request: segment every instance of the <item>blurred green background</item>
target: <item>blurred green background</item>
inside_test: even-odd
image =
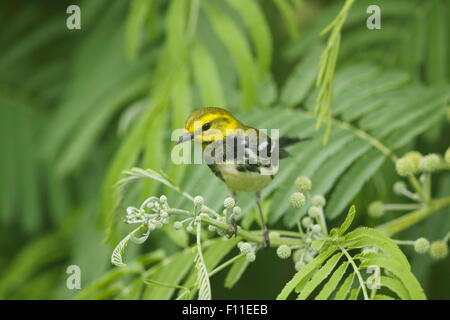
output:
[[[319,60],[327,38],[318,34],[339,13],[344,1],[262,1],[160,0],[110,1],[102,0],[76,1],[18,1],[0,0],[0,295],[1,299],[72,299],[80,292],[66,288],[66,267],[73,264],[81,267],[81,289],[86,288],[111,269],[110,258],[113,247],[130,229],[120,223],[126,203],[137,205],[147,195],[169,194],[169,203],[181,207],[187,205],[155,182],[136,183],[114,214],[115,198],[114,184],[122,177],[121,172],[134,166],[163,170],[179,185],[194,194],[204,194],[206,203],[218,208],[227,194],[206,167],[174,166],[170,161],[172,129],[181,128],[189,112],[202,106],[224,106],[255,126],[264,121],[266,127],[283,128],[291,117],[313,109],[317,92],[314,87]],[[449,145],[450,129],[445,114],[448,104],[449,54],[449,3],[445,1],[370,1],[360,0],[354,4],[344,25],[335,79],[336,107],[354,112],[336,114],[343,120],[362,127],[372,119],[381,123],[367,126],[377,136],[377,127],[391,126],[387,143],[391,143],[398,156],[411,149],[443,153]],[[273,299],[294,272],[293,264],[276,258],[273,249],[260,252],[239,282],[231,289],[222,287],[226,272],[212,278],[213,299]],[[327,198],[340,206],[330,217],[329,225],[333,226],[344,218],[340,214],[350,201],[356,204],[359,213],[357,224],[373,226],[379,223],[365,214],[368,204],[374,200],[401,201],[391,191],[391,184],[397,180],[393,164],[381,157],[341,203],[330,196],[339,187],[354,158],[333,180],[323,185]],[[437,262],[406,249],[414,273],[431,299],[450,299],[450,258]],[[142,246],[131,245],[127,250],[126,261],[161,247],[168,255],[187,244],[188,237],[164,230],[153,233],[150,241]],[[450,228],[447,208],[395,237],[401,239],[414,239],[424,235],[432,240],[442,238]],[[94,298],[137,298],[129,294],[132,276],[123,276]],[[267,207],[277,205],[286,190],[292,187],[292,179],[279,180],[267,196]],[[368,30],[366,9],[372,3],[381,7],[382,30]],[[68,30],[66,7],[75,3],[81,7],[81,30]],[[435,196],[449,195],[450,181],[448,173],[434,179]],[[303,136],[312,131],[313,117],[306,122],[292,123],[287,131]],[[292,225],[286,213],[280,209],[271,221],[274,229]],[[293,179],[315,161],[312,156],[294,168]],[[400,123],[383,113],[403,103],[396,116],[405,120]],[[440,100],[425,109],[409,107],[416,101],[428,102],[436,98]],[[360,151],[362,165],[375,158],[374,153]],[[321,158],[332,166],[338,147]],[[244,196],[238,203],[251,209],[249,197]],[[375,97],[381,98],[376,105],[366,106]],[[321,141],[322,130],[314,133]],[[284,117],[275,117],[286,109]]]

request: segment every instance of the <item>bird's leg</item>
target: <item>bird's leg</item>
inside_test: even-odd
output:
[[[231,216],[230,225],[231,223],[229,233],[227,237],[230,238],[234,235],[236,238],[237,234],[237,225],[235,220],[233,216],[232,218]],[[233,191],[229,189],[230,195],[234,200],[236,204],[236,193]]]
[[[264,218],[261,206],[261,197],[260,192],[256,192],[256,201],[259,211],[261,220],[263,227],[263,247],[266,248],[270,246],[270,242],[268,234],[268,230],[264,220]]]

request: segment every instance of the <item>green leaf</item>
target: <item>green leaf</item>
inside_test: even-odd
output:
[[[127,18],[126,31],[126,48],[127,54],[130,60],[135,60],[138,54],[141,43],[142,30],[144,26],[146,18],[148,14],[152,7],[152,0],[133,0],[130,6],[129,14]]]
[[[356,212],[355,207],[356,206],[352,205],[347,215],[345,220],[342,224],[338,230],[338,235],[343,235],[347,230],[350,226],[354,219]]]
[[[138,155],[142,148],[147,129],[151,127],[156,115],[162,112],[167,106],[168,95],[173,84],[173,74],[169,74],[156,91],[154,99],[151,104],[142,114],[140,118],[128,134],[113,158],[109,166],[103,189],[101,203],[101,210],[100,221],[105,225],[109,224],[108,233],[108,237],[112,237],[116,223],[117,216],[114,215],[114,211],[117,205],[118,197],[117,199],[118,191],[115,186],[120,177],[122,171],[133,165]]]
[[[131,232],[124,238],[118,244],[113,251],[111,258],[111,263],[116,266],[119,267],[124,267],[127,265],[123,263],[122,258],[123,253],[130,239],[138,232],[145,227],[145,224],[142,224]]]
[[[299,62],[296,65],[286,81],[282,89],[280,99],[281,103],[287,105],[285,106],[293,107],[303,102],[303,101],[313,86],[319,69],[319,60],[320,54],[323,50],[323,45],[318,45],[311,49],[311,52]]]
[[[334,300],[345,300],[350,291],[351,290],[355,275],[355,273],[351,273],[344,281],[340,288],[336,294],[334,298]]]
[[[234,262],[227,275],[225,279],[225,281],[224,286],[229,289],[231,289],[237,282],[241,278],[250,262],[244,256],[240,258],[235,262]]]
[[[226,15],[221,12],[208,2],[202,1],[202,6],[206,11],[217,34],[232,56],[236,64],[238,71],[243,95],[242,99],[244,108],[248,108],[252,107],[256,100],[256,72],[252,55],[247,39],[245,37],[233,21]]]
[[[331,257],[314,275],[301,291],[296,300],[303,300],[307,298],[312,292],[322,281],[326,279],[335,267],[338,262],[343,255],[342,253],[337,253]]]
[[[311,276],[311,272],[319,268],[322,263],[332,254],[336,251],[336,247],[330,246],[322,249],[322,251],[310,262],[296,273],[292,279],[287,283],[279,294],[276,299],[279,300],[286,300],[290,294],[298,284],[308,276]]]
[[[15,288],[19,288],[32,278],[35,272],[57,263],[63,259],[67,258],[68,246],[62,234],[58,232],[44,235],[25,245],[10,262],[7,268],[2,271],[2,275],[0,277],[0,298],[5,299]]]
[[[216,240],[208,246],[204,253],[204,260],[206,264],[208,273],[211,272],[222,260],[237,244],[237,238],[227,239],[228,240],[220,239]],[[193,269],[193,271],[184,283],[184,286],[188,287],[194,284],[197,278],[197,271]]]
[[[353,167],[348,171],[344,175],[335,187],[335,189],[326,207],[327,208],[326,213],[327,217],[331,219],[339,215],[345,207],[353,198],[362,187],[367,180],[375,173],[385,160],[385,156],[377,150],[372,150],[363,157],[359,159]]]
[[[398,297],[403,300],[410,300],[411,298],[407,290],[401,281],[396,278],[389,277],[385,276],[381,276],[380,279],[380,285],[389,289],[399,296]]]
[[[426,72],[426,76],[428,81],[432,83],[446,83],[448,80],[448,69],[441,67],[448,63],[448,44],[449,27],[446,12],[448,15],[448,4],[443,1],[436,1],[429,3],[430,7],[428,8],[430,11],[427,21],[428,22],[427,35],[430,35],[427,37]]]
[[[426,299],[425,295],[422,288],[417,280],[407,267],[406,268],[400,263],[385,256],[377,256],[379,257],[366,259],[361,263],[360,268],[366,268],[370,266],[375,265],[385,269],[394,274],[403,284],[408,291],[412,299],[417,300],[421,300]]]
[[[193,47],[192,59],[193,69],[198,87],[201,89],[203,105],[206,106],[226,106],[226,100],[224,96],[218,71],[211,55],[206,49],[204,45],[201,42],[197,41]]]
[[[198,300],[211,300],[211,286],[209,277],[205,261],[203,257],[202,249],[201,244],[201,223],[197,223],[197,255],[195,259],[197,272],[197,281],[199,289]]]
[[[248,28],[254,44],[258,61],[259,73],[260,78],[264,79],[268,71],[269,71],[272,58],[272,38],[270,29],[262,11],[256,1],[252,0],[247,1],[233,0],[228,0],[228,3],[240,14]]]
[[[195,254],[192,250],[186,249],[163,261],[157,265],[157,271],[148,278],[161,283],[166,283],[172,285],[178,285],[191,268],[194,262]],[[147,285],[147,286],[144,292],[143,299],[152,300],[166,300],[172,297],[175,290],[172,286],[172,288],[160,286]]]
[[[165,26],[167,31],[167,52],[170,58],[170,61],[175,64],[183,64],[187,54],[186,48],[187,44],[186,27],[187,23],[186,19],[188,7],[189,2],[181,0],[174,0],[169,3],[169,7],[165,22],[166,22]]]
[[[340,265],[327,282],[324,286],[320,292],[315,298],[317,300],[326,300],[332,293],[336,288],[338,284],[344,275],[349,265],[349,262],[345,262]]]
[[[177,81],[174,87],[173,93],[171,96],[171,103],[172,113],[171,118],[172,128],[180,129],[184,127],[185,118],[187,119],[193,107],[192,97],[190,83],[190,73],[188,68],[183,68]],[[176,185],[180,184],[184,175],[186,170],[186,166],[176,164],[170,160],[167,171],[168,175]]]
[[[378,294],[374,296],[372,300],[395,300],[395,299],[389,296],[381,294]]]
[[[95,111],[91,112],[91,116],[83,122],[83,130],[73,138],[58,159],[58,163],[56,167],[56,172],[62,177],[72,172],[87,158],[98,140],[100,135],[107,124],[118,110],[126,103],[136,97],[143,94],[149,88],[149,80],[147,76],[143,75],[133,75],[132,79],[127,78],[117,87],[115,87],[113,92],[96,105]]]
[[[292,39],[293,38],[297,38],[299,34],[298,29],[296,25],[296,21],[293,14],[293,11],[288,2],[289,1],[283,0],[275,0],[274,2],[281,14],[287,26],[288,31]]]
[[[383,250],[384,254],[399,262],[406,267],[409,268],[409,263],[407,259],[403,253],[398,247],[395,242],[381,232],[377,230],[370,228],[364,227],[360,227],[348,233],[344,237],[344,241],[350,243],[348,247],[350,249],[361,248],[365,247],[376,246]]]

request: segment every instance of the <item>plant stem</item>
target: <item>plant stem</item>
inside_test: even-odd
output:
[[[242,253],[239,254],[223,263],[219,266],[214,269],[209,273],[209,277],[211,277],[218,272],[222,270],[240,258],[246,256]]]
[[[383,210],[395,211],[398,210],[412,210],[421,208],[425,207],[421,204],[414,203],[412,204],[387,204],[383,205]]]
[[[407,176],[411,184],[414,188],[423,202],[427,203],[427,198],[422,187],[417,179],[414,175],[411,174]]]
[[[394,242],[398,245],[414,245],[415,241],[411,240],[399,240],[393,239]]]
[[[361,290],[362,288],[364,298],[365,300],[369,300],[368,294],[365,285],[365,283],[360,273],[358,268],[354,262],[354,261],[347,251],[346,249],[339,245],[338,246],[340,249],[344,254],[345,255],[352,266],[358,278],[360,284]]]
[[[417,210],[393,220],[379,226],[375,228],[389,236],[397,233],[413,225],[419,221],[427,217],[440,209],[450,205],[450,196],[446,196],[448,197],[433,200],[429,202],[429,203],[425,208]]]
[[[253,242],[262,244],[263,240],[259,232],[253,232],[243,229],[239,225],[237,229],[237,234],[244,239]],[[296,245],[304,245],[304,239],[284,238],[276,238],[271,240],[271,246],[276,247],[282,244],[291,245],[289,246]],[[221,229],[225,231],[229,231],[229,225],[225,223],[214,220],[207,216],[201,216],[201,221],[214,226]]]

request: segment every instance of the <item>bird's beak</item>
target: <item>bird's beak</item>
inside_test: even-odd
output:
[[[191,141],[193,137],[189,132],[185,132],[179,139],[176,143],[176,145],[177,145],[184,142],[189,141]]]

